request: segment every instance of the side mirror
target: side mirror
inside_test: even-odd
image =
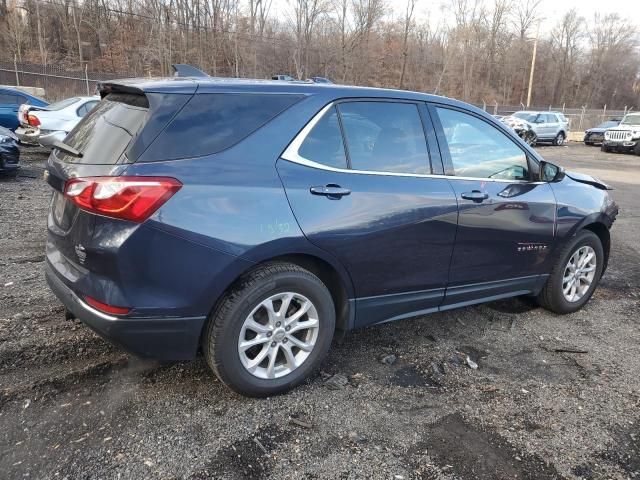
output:
[[[547,182],[556,182],[562,179],[564,175],[564,168],[561,167],[546,161],[540,161],[539,166],[539,175],[540,181]]]

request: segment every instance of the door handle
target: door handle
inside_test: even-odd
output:
[[[325,186],[314,186],[310,187],[310,192],[315,195],[320,195],[325,196],[331,199],[339,199],[344,196],[348,195],[352,192],[349,189],[343,188],[338,185],[334,184],[329,184]]]
[[[467,200],[471,200],[475,202],[480,203],[485,200],[489,198],[489,197],[488,193],[479,191],[480,190],[472,190],[474,191],[462,193],[461,196],[462,198]]]

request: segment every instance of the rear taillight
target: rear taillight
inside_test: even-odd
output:
[[[42,125],[41,124],[41,123],[37,116],[32,114],[28,114],[27,117],[27,121],[30,126],[34,126],[34,127]]]
[[[125,307],[120,307],[107,304],[99,301],[89,296],[85,296],[84,299],[87,304],[100,311],[111,314],[118,315],[124,315],[130,312],[132,309]]]
[[[66,182],[64,192],[65,196],[80,208],[87,211],[101,215],[140,223],[145,221],[163,204],[181,188],[182,184],[174,178],[158,177],[86,177],[72,179]]]

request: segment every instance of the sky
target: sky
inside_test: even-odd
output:
[[[610,13],[618,13],[622,16],[632,20],[640,29],[640,0],[542,0],[540,11],[544,17],[540,26],[541,35],[548,33],[559,20],[565,12],[572,8],[576,8],[590,22],[595,12]],[[416,15],[418,20],[429,18],[431,23],[435,25],[447,18],[446,10],[447,0],[418,0]],[[272,7],[272,13],[279,15],[287,11],[290,7],[290,0],[273,0]],[[396,15],[403,16],[406,0],[387,0]],[[487,6],[491,4],[493,0],[484,0]],[[526,0],[513,0],[517,2]]]

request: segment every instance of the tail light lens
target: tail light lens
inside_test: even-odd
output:
[[[28,124],[31,126],[39,126],[42,124],[41,123],[37,116],[32,114],[28,114],[27,117]]]
[[[64,191],[65,196],[80,208],[89,212],[110,217],[141,223],[148,219],[154,212],[182,187],[181,183],[174,178],[160,177],[86,177],[84,178],[75,178],[67,181]]]

